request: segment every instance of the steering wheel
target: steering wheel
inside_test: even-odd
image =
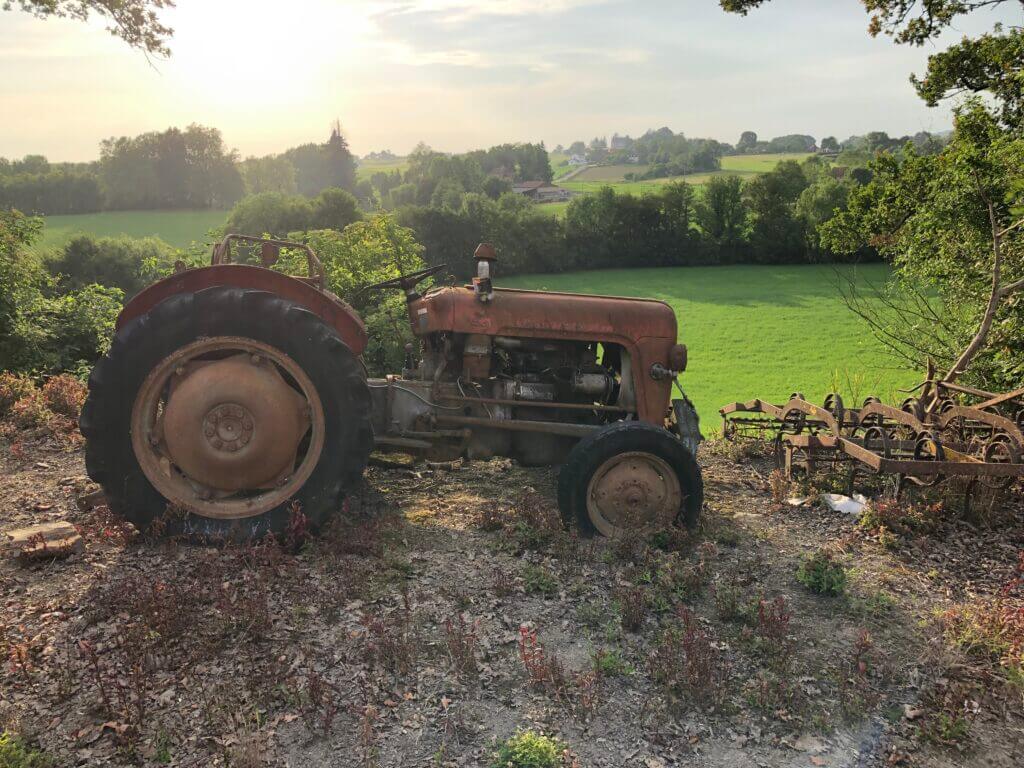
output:
[[[366,291],[387,288],[401,288],[404,290],[409,290],[427,278],[432,276],[442,271],[447,268],[447,264],[444,263],[428,268],[377,283],[366,286],[363,290]]]

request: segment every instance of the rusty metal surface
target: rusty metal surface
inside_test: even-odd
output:
[[[477,301],[472,287],[448,287],[433,290],[409,303],[409,315],[414,333],[420,336],[441,331],[492,336],[614,343],[622,346],[630,355],[635,376],[638,417],[654,425],[663,423],[671,389],[671,380],[656,381],[647,374],[656,363],[667,364],[672,347],[676,344],[677,324],[674,312],[666,303],[652,300],[564,293],[495,289],[493,299],[485,303]]]
[[[361,354],[367,343],[366,327],[358,314],[342,300],[299,279],[271,270],[256,266],[232,264],[220,264],[214,266],[185,270],[158,281],[140,292],[125,305],[117,320],[118,329],[169,297],[181,293],[194,293],[213,286],[226,286],[268,291],[307,308],[336,330],[355,355]]]
[[[131,413],[131,439],[133,451],[144,474],[162,496],[181,508],[208,518],[240,519],[258,515],[281,504],[306,482],[319,460],[325,435],[322,403],[309,377],[285,354],[261,342],[239,337],[212,337],[184,346],[155,366],[139,389]],[[287,374],[299,389],[287,385],[279,370]]]
[[[594,473],[588,485],[586,498],[588,517],[600,533],[609,537],[621,536],[625,532],[652,526],[662,527],[670,525],[678,513],[683,501],[679,478],[675,471],[659,456],[646,452],[625,452],[609,458]]]
[[[860,408],[844,408],[838,395],[829,395],[821,407],[808,402],[798,393],[783,405],[758,399],[727,404],[721,408],[724,436],[772,438],[777,442],[788,474],[800,459],[808,471],[813,471],[817,462],[851,462],[876,474],[891,474],[919,485],[929,485],[949,477],[963,477],[1000,487],[1024,476],[1024,432],[1016,419],[999,414],[995,409],[1013,410],[1024,395],[1024,388],[1000,395],[957,385],[948,387],[936,382],[926,382],[925,389],[938,394],[924,401],[909,397],[899,408],[883,404],[875,398],[867,398]],[[959,398],[971,397],[983,399],[976,405],[962,405],[945,396],[954,391]]]

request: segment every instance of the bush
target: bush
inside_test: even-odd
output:
[[[42,394],[39,390],[33,390],[32,392],[19,400],[11,407],[10,420],[16,427],[23,429],[32,429],[45,426],[49,423],[53,415],[47,406]]]
[[[837,596],[842,594],[846,588],[847,576],[845,568],[835,560],[831,552],[825,549],[821,549],[815,553],[805,556],[797,570],[796,577],[799,582],[812,591],[818,594]]]
[[[6,372],[1,372],[0,377],[0,418],[7,416],[16,402],[29,395],[35,390],[35,385],[31,378],[25,375]]]
[[[86,388],[78,379],[66,374],[60,374],[47,380],[42,389],[42,395],[48,408],[55,413],[77,420],[79,416],[87,394]]]
[[[97,238],[90,235],[79,235],[70,240],[57,254],[46,261],[46,266],[55,277],[59,277],[59,287],[64,291],[78,291],[92,284],[120,288],[126,297],[131,297],[156,280],[170,273],[173,269],[175,249],[157,238],[134,239],[126,236]]]
[[[0,735],[0,768],[50,768],[53,764],[52,760],[42,753],[29,747],[19,738],[5,732]]]
[[[563,763],[563,758],[566,752],[564,745],[556,739],[528,730],[518,732],[501,744],[493,757],[491,768],[559,768]]]

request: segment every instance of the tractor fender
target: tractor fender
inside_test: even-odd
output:
[[[178,272],[147,287],[126,303],[115,324],[118,329],[135,318],[144,314],[161,302],[173,295],[181,293],[193,293],[215,286],[230,286],[269,292],[296,303],[311,311],[333,328],[354,354],[360,355],[367,345],[367,334],[365,325],[354,309],[332,293],[315,287],[304,280],[261,267],[237,264],[221,264]]]

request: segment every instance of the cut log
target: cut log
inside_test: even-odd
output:
[[[84,550],[84,541],[72,524],[62,521],[9,530],[0,535],[0,548],[6,556],[28,559],[40,559],[66,556]]]

